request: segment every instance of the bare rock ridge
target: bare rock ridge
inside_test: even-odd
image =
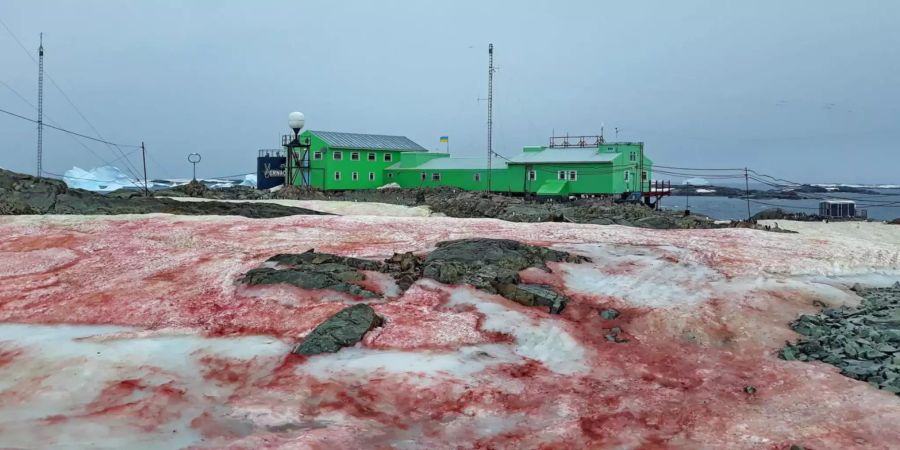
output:
[[[365,334],[372,329],[382,325],[383,321],[368,304],[360,303],[341,310],[319,325],[294,349],[293,353],[303,355],[313,355],[323,353],[334,353],[345,347],[353,345],[361,340]]]
[[[820,361],[837,366],[845,376],[865,381],[881,389],[900,395],[900,281],[890,288],[853,288],[864,299],[858,308],[843,307],[826,309],[815,315],[803,315],[790,326],[803,337],[797,342],[787,344],[780,352],[780,356],[785,360]]]
[[[255,218],[269,218],[296,215],[317,215],[325,213],[310,210],[279,205],[254,203],[197,202],[187,203],[165,198],[144,197],[137,195],[132,191],[115,195],[105,195],[78,189],[71,189],[61,180],[35,177],[0,169],[0,215],[45,214],[81,214],[104,215],[163,213],[186,215],[234,215]]]
[[[390,274],[404,292],[417,280],[423,277],[447,284],[467,284],[486,292],[499,295],[526,306],[546,307],[550,314],[558,314],[565,308],[568,298],[551,286],[521,283],[519,272],[530,267],[548,271],[547,262],[581,263],[589,259],[579,256],[511,240],[495,239],[464,239],[438,243],[436,249],[422,259],[411,253],[396,254],[382,262],[315,252],[311,250],[301,254],[278,254],[269,259],[264,266],[247,272],[240,281],[252,285],[285,283],[307,289],[329,289],[349,294],[362,299],[380,298],[380,294],[364,288],[358,283],[365,280],[364,271],[375,271]],[[358,304],[341,311],[324,322],[305,338],[294,353],[309,354],[337,351],[340,347],[356,344],[367,331],[382,322],[368,305]]]

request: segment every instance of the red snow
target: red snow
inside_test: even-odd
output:
[[[426,252],[439,241],[469,237],[499,237],[570,248],[598,245],[643,249],[646,253],[618,266],[598,260],[594,277],[629,277],[665,283],[665,273],[696,263],[724,276],[717,286],[700,277],[681,289],[710,293],[698,303],[667,299],[672,306],[651,308],[628,302],[629,291],[610,295],[572,294],[559,264],[551,264],[552,273],[530,268],[520,274],[525,282],[551,285],[573,296],[561,316],[492,298],[511,315],[493,317],[472,305],[449,304],[448,293],[464,290],[419,283],[397,298],[369,302],[386,321],[359,344],[373,358],[381,352],[409,352],[421,358],[449,355],[454,359],[478,358],[487,368],[461,377],[450,371],[430,374],[386,360],[384,368],[317,375],[310,367],[340,355],[287,356],[278,364],[201,352],[183,363],[194,370],[191,377],[166,372],[154,365],[136,367],[126,358],[110,362],[110,373],[130,367],[141,376],[104,378],[91,401],[42,415],[39,420],[5,418],[4,403],[26,408],[37,398],[66,390],[47,381],[60,365],[41,366],[38,355],[0,337],[0,371],[29,367],[13,382],[0,385],[0,430],[35,428],[35,436],[52,436],[73,421],[128,424],[107,433],[145,433],[148,440],[183,424],[205,440],[193,443],[199,448],[628,448],[641,449],[686,448],[786,449],[795,444],[817,449],[895,448],[900,439],[900,402],[897,397],[842,376],[830,365],[780,361],[773,353],[794,335],[786,325],[798,314],[815,310],[816,292],[792,286],[761,285],[755,280],[798,267],[813,272],[833,267],[833,254],[854,254],[854,247],[828,241],[810,247],[798,236],[740,230],[692,230],[662,231],[563,224],[512,224],[495,221],[422,218],[293,217],[269,220],[156,216],[137,219],[0,218],[0,312],[0,323],[133,325],[137,332],[176,328],[202,336],[233,339],[262,334],[292,344],[354,299],[341,294],[282,286],[243,287],[236,280],[274,254],[315,250],[380,260],[396,252]],[[568,372],[552,358],[567,356],[569,342],[583,352],[583,371]],[[514,333],[492,331],[486,324],[513,320]],[[499,361],[489,346],[505,347],[517,362]],[[606,308],[617,308],[621,316],[606,321],[598,313]],[[477,344],[489,350],[465,357],[460,350]],[[621,344],[606,339],[612,328],[620,328]],[[385,280],[372,278],[365,286],[383,290]],[[882,261],[900,261],[886,249]],[[116,336],[121,341],[132,338],[127,332]],[[78,366],[76,358],[58,364]]]

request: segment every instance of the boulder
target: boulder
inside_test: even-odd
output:
[[[314,355],[324,353],[335,353],[344,347],[351,346],[359,342],[368,331],[383,324],[383,320],[368,304],[360,303],[341,310],[319,325],[303,339],[301,343],[293,350],[293,354],[306,355]]]

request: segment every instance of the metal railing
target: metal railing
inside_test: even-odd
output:
[[[552,136],[549,140],[549,148],[580,148],[597,147],[601,145],[605,142],[602,135],[594,136],[565,136]]]
[[[258,152],[258,157],[285,157],[286,155],[284,149],[259,149]]]

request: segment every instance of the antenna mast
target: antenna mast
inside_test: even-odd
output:
[[[38,96],[38,115],[37,122],[38,126],[37,143],[37,176],[42,177],[42,142],[43,120],[43,71],[44,49],[42,43],[42,32],[40,35],[39,58]]]
[[[492,146],[492,99],[493,95],[492,90],[492,82],[495,69],[493,65],[493,45],[492,42],[489,46],[489,67],[488,118],[487,126],[488,130],[487,153],[487,165],[488,169],[487,178],[487,191],[490,192],[492,187],[491,185],[492,171],[492,159],[493,155]]]

